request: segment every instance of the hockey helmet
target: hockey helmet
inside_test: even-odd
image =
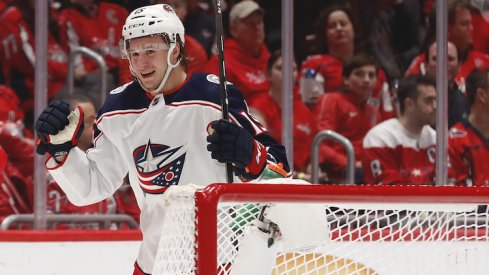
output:
[[[131,12],[127,18],[122,31],[122,37],[125,49],[127,50],[129,40],[135,38],[153,35],[164,35],[170,44],[176,44],[178,35],[183,47],[184,41],[184,27],[181,21],[176,14],[171,6],[166,4],[159,4],[138,8]]]

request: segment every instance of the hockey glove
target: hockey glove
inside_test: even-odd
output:
[[[36,123],[35,128],[39,138],[36,143],[37,147],[37,154],[44,155],[47,151],[54,157],[64,155],[77,145],[78,139],[83,131],[84,127],[83,118],[83,110],[78,106],[74,111],[70,113],[69,106],[66,102],[59,100],[55,100],[49,104],[39,117]]]
[[[265,148],[262,144],[255,140],[249,132],[241,127],[224,119],[211,122],[211,126],[214,132],[206,138],[209,143],[207,146],[207,150],[211,152],[211,157],[216,160],[222,163],[232,163],[234,166],[234,171],[238,176],[242,176],[246,178],[255,178],[261,174],[266,164],[267,153]]]

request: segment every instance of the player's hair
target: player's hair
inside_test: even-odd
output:
[[[405,110],[405,99],[409,98],[416,102],[419,92],[419,86],[431,86],[436,87],[436,83],[435,80],[429,77],[417,75],[413,75],[402,78],[397,91],[397,95],[401,114],[403,114]]]
[[[354,55],[350,61],[344,65],[342,73],[343,78],[347,78],[351,75],[352,71],[358,68],[365,66],[371,65],[375,66],[376,73],[377,73],[379,68],[377,62],[372,56],[365,53],[360,53],[355,55]]]
[[[489,70],[487,69],[486,69],[474,68],[468,76],[465,82],[466,89],[468,100],[469,106],[472,106],[474,104],[477,90],[479,88],[481,88],[485,90],[489,90]]]

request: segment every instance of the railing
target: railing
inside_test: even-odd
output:
[[[109,229],[112,223],[126,224],[130,229],[135,229],[139,228],[139,224],[130,216],[125,214],[47,214],[46,217],[48,225],[53,225],[57,223],[99,223],[101,229]],[[11,226],[18,224],[32,224],[34,220],[34,214],[14,214],[8,216],[4,219],[0,225],[0,230],[7,230],[11,228]]]
[[[351,142],[346,138],[340,134],[331,130],[323,130],[316,135],[312,143],[311,149],[312,183],[319,183],[319,149],[321,142],[325,139],[330,139],[344,146],[346,151],[347,156],[346,179],[346,183],[350,185],[354,185],[354,175],[355,169],[354,164],[355,162],[354,149]]]

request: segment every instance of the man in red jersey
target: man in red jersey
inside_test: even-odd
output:
[[[362,165],[366,184],[375,185],[390,185],[405,184],[428,185],[433,184],[435,157],[436,132],[429,126],[434,124],[436,116],[436,93],[434,80],[418,76],[410,76],[401,80],[398,91],[398,96],[401,114],[399,118],[392,118],[381,123],[370,130],[365,137],[363,141]]]
[[[269,83],[266,78],[266,71],[267,61],[270,55],[264,43],[265,36],[263,18],[264,12],[255,1],[246,0],[236,4],[232,8],[229,16],[230,30],[232,38],[226,40],[224,44],[224,54],[226,65],[226,76],[228,81],[238,87],[247,101],[251,99],[252,97],[261,93],[267,93],[270,87]],[[218,75],[218,58],[216,54],[209,61],[207,67],[207,72]]]
[[[332,130],[342,135],[351,141],[355,151],[357,173],[359,182],[361,177],[361,164],[358,157],[361,155],[362,148],[361,144],[364,136],[371,128],[381,121],[380,114],[377,108],[369,103],[369,99],[374,89],[377,79],[377,74],[378,68],[375,61],[367,55],[361,54],[353,57],[349,63],[345,65],[343,72],[343,80],[347,89],[346,93],[338,92],[327,93],[319,98],[314,108],[314,113],[318,129],[318,131],[327,130]],[[320,153],[320,163],[330,179],[335,182],[341,182],[345,177],[345,170],[347,162],[346,152],[340,144],[331,141],[327,141],[321,146]]]
[[[470,113],[467,120],[464,120],[454,125],[449,132],[449,151],[450,163],[449,176],[451,183],[464,186],[489,186],[489,72],[486,70],[475,69],[468,77],[466,81],[467,94],[469,103],[471,107]]]

